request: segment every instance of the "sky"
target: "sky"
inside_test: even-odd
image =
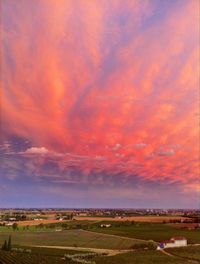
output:
[[[166,208],[197,208],[199,197],[199,20],[199,0],[92,0],[22,0],[18,1],[8,0],[1,0],[1,82],[0,195],[0,207],[68,207]]]

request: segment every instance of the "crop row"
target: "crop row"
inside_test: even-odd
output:
[[[33,264],[37,263],[48,264],[63,264],[67,262],[63,259],[59,257],[49,256],[43,256],[35,254],[20,253],[16,253],[3,251],[0,250],[0,263],[3,264]]]

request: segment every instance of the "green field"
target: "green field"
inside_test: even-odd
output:
[[[188,258],[192,259],[199,260],[200,263],[200,246],[189,246],[187,247],[166,249],[166,251],[174,255],[175,255]]]
[[[26,246],[30,245],[53,246],[72,246],[92,248],[118,249],[128,249],[133,245],[140,242],[136,240],[126,238],[114,237],[98,233],[88,232],[83,231],[85,230],[77,230],[70,230],[58,232],[22,232],[20,231],[12,232],[12,244],[15,245],[26,245]],[[5,233],[1,232],[0,235],[0,245],[5,241],[3,240],[8,239],[9,233]]]
[[[188,239],[188,243],[200,243],[200,230],[191,230],[181,229],[176,227],[161,223],[136,223],[110,222],[101,222],[104,223],[110,223],[113,225],[109,228],[103,228],[99,227],[99,224],[93,224],[90,229],[92,231],[110,234],[141,239],[148,240],[153,240],[158,242],[169,239],[170,238],[176,236],[183,236],[187,238]]]

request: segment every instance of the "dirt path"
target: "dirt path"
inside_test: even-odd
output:
[[[171,257],[175,257],[173,255],[169,253],[164,250],[160,250],[161,253],[162,251],[162,253]]]
[[[62,249],[70,250],[81,251],[92,252],[99,253],[103,253],[108,255],[106,256],[113,256],[119,254],[126,253],[131,251],[133,250],[122,250],[106,249],[92,248],[82,247],[78,247],[62,246],[45,246],[35,245],[31,245],[31,247],[47,248]]]
[[[146,240],[134,238],[123,236],[111,234],[99,232],[92,231],[86,230],[81,229],[81,231],[83,231],[87,233],[93,233],[95,234],[107,236],[119,238],[126,239],[134,241],[146,242],[149,240]]]

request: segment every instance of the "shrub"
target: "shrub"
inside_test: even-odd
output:
[[[91,252],[92,253],[75,254],[74,255],[66,254],[64,256],[65,259],[72,262],[76,263],[89,264],[95,264],[95,261],[90,260],[91,258],[102,255],[102,254],[95,253]]]
[[[131,249],[140,250],[147,249],[151,250],[155,250],[157,248],[157,244],[153,241],[150,241],[146,243],[135,244],[130,247]]]

